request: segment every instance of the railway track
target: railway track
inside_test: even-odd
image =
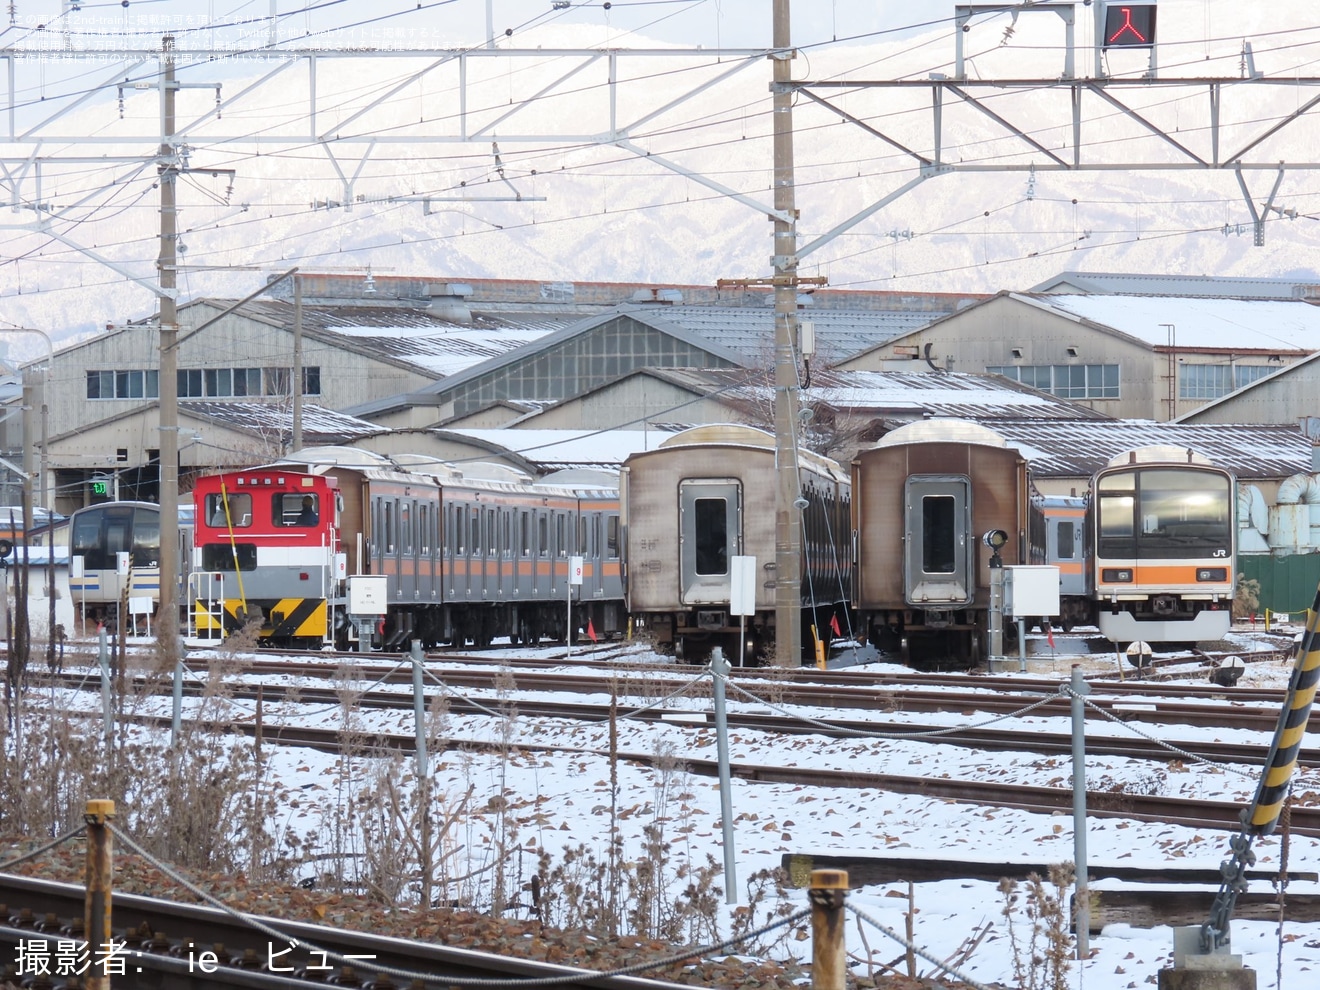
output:
[[[874,789],[892,793],[918,795],[947,801],[1003,807],[1048,814],[1071,814],[1073,795],[1072,788],[978,782],[964,779],[874,773],[855,769],[835,770],[812,767],[771,766],[735,761],[730,764],[731,775],[740,779],[797,786],[848,789]],[[1087,816],[1130,819],[1147,822],[1184,825],[1191,828],[1237,830],[1241,803],[1102,790],[1087,791]],[[305,726],[259,726],[254,722],[229,723],[234,730],[253,737],[260,731],[264,741],[308,747],[331,753],[342,751],[343,737],[337,730]],[[450,740],[442,744],[449,750],[587,755],[609,759],[610,753],[600,749],[492,742],[463,742]],[[358,744],[363,752],[414,752],[414,735],[368,731],[359,735]],[[1320,806],[1294,806],[1291,811],[1291,830],[1294,834],[1320,837]],[[719,777],[718,761],[687,756],[681,762],[691,772],[702,777]],[[662,759],[651,753],[621,751],[614,754],[621,761],[641,765],[655,765]],[[134,715],[132,722],[168,728],[170,718]]]
[[[358,986],[374,974],[360,963],[345,973],[343,964],[320,968],[329,961],[306,946],[404,971],[427,974],[426,987],[461,986],[465,980],[563,980],[555,986],[604,990],[671,990],[679,984],[644,977],[604,976],[587,970],[510,955],[499,955],[434,943],[425,943],[274,918],[260,918],[261,923],[302,944],[292,949],[225,911],[210,907],[116,892],[112,900],[114,938],[125,940],[125,985],[177,990],[218,987],[279,988],[306,987],[309,980]],[[82,940],[85,891],[82,886],[0,873],[0,900],[9,923],[0,925],[0,946],[6,947],[13,961],[19,940]],[[403,985],[384,982],[378,987]]]
[[[1004,716],[1034,704],[1033,716],[1071,718],[1070,698],[1057,696],[1058,681],[1001,679],[1016,691],[905,690],[907,677],[854,687],[752,680],[751,691],[773,687],[775,703],[867,711],[865,718],[826,717],[825,724],[733,705],[727,716],[734,729],[838,737],[893,736],[996,751],[1071,752],[1070,732],[1047,732],[1034,727],[1027,742],[1019,728],[1003,730],[903,721],[903,714],[954,714],[963,722],[981,715]],[[1090,701],[1117,722],[1156,725],[1181,724],[1257,733],[1261,744],[1253,749],[1234,742],[1165,739],[1166,746],[1139,735],[1094,735],[1086,741],[1090,753],[1165,762],[1177,758],[1169,746],[1213,762],[1256,765],[1263,761],[1284,692],[1267,689],[1216,689],[1215,698],[1233,698],[1232,703],[1180,700],[1192,696],[1185,685],[1163,685],[1174,688],[1172,699],[1131,701],[1121,692],[1113,699],[1094,695]],[[552,673],[536,668],[514,675],[518,690],[581,697],[610,693],[609,679],[576,671]],[[296,698],[298,704],[332,707],[344,703],[341,688],[270,685],[236,681],[225,688],[233,697],[273,704]],[[519,716],[603,723],[610,717],[611,704],[523,697],[516,702]],[[441,678],[448,687],[496,691],[496,678],[507,676],[508,667],[479,667],[475,670],[444,667]],[[323,664],[259,661],[243,669],[249,675],[274,674],[329,679],[335,671]],[[626,706],[667,695],[692,679],[653,679],[647,669],[636,699],[627,691],[630,681],[620,678]],[[377,688],[357,693],[357,704],[376,709],[412,709],[412,692]],[[710,725],[708,713],[666,706],[630,714],[635,720]],[[449,694],[448,709],[457,714],[490,715],[501,703]],[[359,671],[361,680],[412,687],[411,669],[377,668]],[[84,676],[68,673],[56,679],[65,686],[95,687]],[[1305,764],[1320,764],[1320,748],[1308,747],[1298,757]],[[969,684],[967,677],[956,680],[937,675],[920,683]],[[202,685],[185,680],[185,694],[201,694]],[[1087,718],[1104,721],[1104,716],[1088,707]],[[276,728],[266,720],[264,734],[273,739]],[[155,689],[168,694],[168,682]],[[1246,708],[1238,699],[1260,705]]]

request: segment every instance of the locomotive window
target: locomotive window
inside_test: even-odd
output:
[[[208,525],[218,528],[239,528],[250,527],[252,520],[252,496],[248,493],[229,493],[227,497],[228,512],[226,512],[226,499],[219,493],[205,495],[204,510]]]
[[[955,498],[949,495],[923,496],[922,503],[922,568],[926,574],[950,574],[955,572],[956,552]]]
[[[285,492],[274,494],[272,500],[272,518],[276,526],[303,527],[316,526],[320,518],[319,495],[309,493]]]
[[[608,557],[617,559],[619,551],[619,517],[616,515],[610,515],[607,520],[607,539]]]
[[[728,517],[726,500],[721,498],[699,498],[694,500],[696,552],[695,557],[695,570],[698,575],[721,575],[727,573]]]
[[[1071,521],[1063,521],[1058,524],[1056,540],[1057,540],[1057,556],[1061,559],[1073,559],[1076,554],[1076,544],[1075,523]]]

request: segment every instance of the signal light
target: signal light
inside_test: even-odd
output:
[[[1155,44],[1156,8],[1155,4],[1120,3],[1105,6],[1105,25],[1102,48],[1153,48]]]

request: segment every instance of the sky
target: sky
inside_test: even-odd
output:
[[[779,866],[784,853],[1014,862],[1071,862],[1074,848],[1071,816],[1052,816],[879,792],[771,784],[734,778],[731,788],[739,901],[746,903],[745,885],[756,872]],[[433,779],[451,797],[474,787],[474,808],[498,792],[508,795],[521,842],[558,856],[582,842],[599,855],[608,828],[610,767],[603,757],[534,752],[507,759],[470,752],[433,755]],[[718,781],[682,772],[684,753],[713,760],[716,748],[712,729],[623,719],[620,723],[619,751],[672,755],[679,764],[667,772],[623,763],[619,767],[618,821],[629,855],[640,855],[643,826],[662,824],[673,864],[724,863]],[[761,765],[814,767],[1065,787],[1071,767],[1066,757],[981,752],[951,746],[876,738],[834,739],[809,734],[784,737],[735,730],[730,737],[731,761]],[[934,960],[950,959],[979,926],[992,928],[957,971],[976,982],[1014,985],[1015,951],[997,884],[978,881],[944,881],[914,885],[914,943]],[[1088,823],[1087,846],[1090,864],[1215,869],[1229,854],[1229,834],[1097,817]],[[1163,765],[1091,754],[1086,765],[1087,786],[1247,803],[1255,789],[1258,772],[1251,766],[1208,766],[1175,759]],[[1127,990],[1153,984],[1172,956],[1172,930],[1112,925],[1090,939],[1091,959],[1073,965],[1065,983],[1072,990]],[[1238,922],[1231,925],[1233,947],[1256,972],[1258,990],[1310,986],[1320,965],[1320,924]],[[273,786],[306,798],[288,807],[291,827],[325,843],[327,808],[342,789],[343,764],[337,756],[266,746]],[[444,729],[449,738],[520,741],[608,751],[607,727],[518,716],[513,722],[449,713]],[[845,934],[849,953],[890,962],[905,950],[874,923],[904,932],[908,887],[898,883],[853,890],[847,901],[869,920],[850,917]],[[270,676],[265,705],[265,722],[337,723],[342,715],[278,696],[295,679]],[[1113,659],[1068,654],[1070,640],[1059,639],[1059,654],[1032,656],[1030,674],[1067,679],[1074,662],[1090,673],[1112,668]],[[479,859],[496,826],[488,813],[466,815],[460,840]],[[1314,871],[1320,864],[1320,840],[1291,836],[1288,869]],[[356,725],[411,735],[410,711],[361,715]],[[1292,662],[1249,665],[1243,684],[1283,686]],[[1032,731],[1067,732],[1067,720],[1028,715],[997,724]],[[1278,868],[1282,849],[1278,835],[1256,840],[1257,870]],[[729,690],[729,710],[783,710],[768,690],[757,700]],[[987,721],[984,717],[904,714],[903,721],[938,726]],[[1175,728],[1165,734],[1178,740],[1234,739],[1230,730]],[[621,711],[654,700],[644,686],[629,688],[625,673],[620,692]],[[500,697],[489,691],[464,694],[492,706],[519,700],[516,683]],[[1136,731],[1102,720],[1087,723],[1088,738]],[[1320,778],[1314,768],[1298,770],[1297,793],[1320,791]],[[793,712],[800,717],[857,719],[854,710]],[[672,700],[667,709],[708,712],[709,701]],[[1013,933],[1021,945],[1029,924],[1020,911],[1013,914]],[[1243,745],[1263,756],[1267,742],[1241,732]],[[810,942],[790,941],[786,949],[810,961]],[[1316,893],[1320,884],[1294,882],[1289,893]],[[357,780],[369,776],[371,760],[356,760]],[[789,896],[793,908],[805,906],[805,893],[799,889]],[[239,718],[251,718],[251,704],[235,700]],[[562,656],[562,648],[533,650],[531,655]],[[639,647],[630,655],[639,660],[656,659]],[[1096,880],[1095,887],[1122,888],[1116,881]],[[1245,649],[1252,637],[1235,633]],[[1314,728],[1303,745],[1315,745]],[[1269,890],[1255,880],[1249,890]]]
[[[299,69],[265,78],[273,6],[276,49],[485,48],[487,5],[479,0],[295,0],[138,0],[90,3],[65,11],[57,0],[14,0],[12,25],[0,22],[0,47],[16,50],[16,126],[43,136],[40,154],[84,157],[34,170],[35,138],[0,144],[11,177],[0,182],[13,207],[0,246],[0,326],[38,328],[59,341],[152,314],[160,221],[155,161],[160,125],[153,59],[137,66],[109,61],[106,51],[155,49],[166,30],[191,54],[178,68],[190,171],[179,184],[182,297],[244,295],[297,262],[309,269],[473,277],[698,284],[770,274],[772,184],[768,61],[725,56],[617,58],[617,106],[610,102],[605,58],[582,67],[550,49],[761,48],[771,41],[768,0],[625,0],[610,4],[493,1],[497,48],[548,54],[471,60],[463,142],[456,69],[379,56],[322,61],[315,123],[305,113],[309,82]],[[1320,186],[1306,165],[1317,145],[1309,117],[1254,149],[1262,164],[1291,163],[1266,211],[1275,173],[1249,170],[1243,178],[1265,223],[1264,245],[1256,246],[1251,212],[1233,171],[974,172],[920,177],[914,159],[839,115],[848,114],[926,156],[934,153],[929,92],[823,91],[834,110],[800,96],[794,109],[796,201],[803,274],[826,277],[834,288],[968,292],[1027,288],[1066,269],[1320,278]],[[794,79],[918,80],[954,71],[953,4],[793,3]],[[1242,6],[1229,0],[1168,0],[1160,5],[1160,76],[1241,76],[1243,41],[1252,41],[1256,69],[1288,83],[1318,74],[1320,27],[1307,3]],[[1056,14],[979,14],[962,38],[970,78],[1057,77],[1063,69],[1063,27]],[[944,114],[943,157],[958,164],[1027,166],[1046,161],[950,95]],[[1224,89],[1225,147],[1236,147],[1303,105],[1312,90],[1291,85]],[[1085,110],[1084,144],[1092,162],[1167,161],[1170,149],[1096,99]],[[1159,125],[1205,155],[1206,91],[1142,89],[1130,97]],[[1071,140],[1063,103],[1045,92],[995,107],[1053,149]],[[1147,68],[1144,52],[1110,53],[1105,72],[1135,78]],[[1092,72],[1086,12],[1077,29],[1079,74]],[[876,209],[836,236],[838,225]],[[71,107],[90,85],[102,90]]]

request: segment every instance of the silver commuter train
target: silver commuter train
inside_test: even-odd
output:
[[[770,433],[748,426],[725,424],[691,428],[664,440],[657,449],[629,455],[620,474],[620,508],[624,534],[624,582],[628,608],[635,624],[659,647],[687,660],[702,660],[717,645],[732,659],[738,656],[740,621],[730,613],[731,581],[729,558],[738,555],[756,557],[755,614],[746,620],[746,662],[754,661],[768,650],[774,636],[776,539],[774,498],[777,485],[775,438]],[[851,581],[849,522],[851,487],[846,473],[836,462],[807,450],[799,450],[800,491],[804,499],[801,578],[803,650],[809,655],[814,645],[813,626],[820,637],[828,640],[832,628],[846,628],[848,591]]]
[[[72,512],[68,524],[71,563],[69,583],[72,602],[86,617],[100,621],[116,614],[119,607],[135,599],[149,599],[154,613],[160,598],[160,510],[158,504],[140,501],[112,501],[85,506]],[[178,571],[181,588],[186,579],[194,520],[193,506],[186,499],[179,507],[178,521],[180,564]]]

